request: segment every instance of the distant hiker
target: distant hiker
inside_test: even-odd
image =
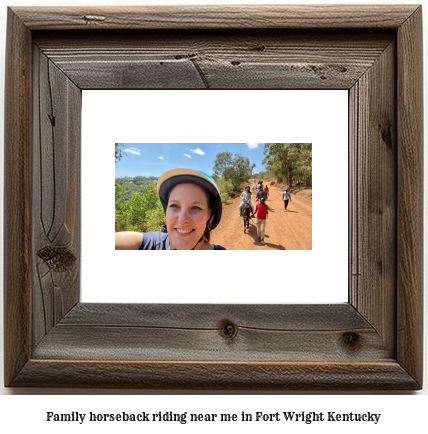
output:
[[[249,203],[249,204],[251,207],[251,212],[254,213],[254,208],[252,203],[251,202],[251,196],[250,185],[246,185],[245,188],[245,190],[241,193],[240,198],[241,196],[242,201],[239,207],[239,215],[241,218],[242,214],[242,207],[244,204],[245,203]]]
[[[289,201],[291,201],[291,193],[289,192],[289,188],[287,187],[284,192],[282,198],[282,199],[284,202],[285,211],[287,211],[287,209]]]
[[[256,206],[256,209],[253,215],[253,218],[256,213],[257,213],[257,223],[256,221],[257,230],[258,242],[260,242],[264,245],[265,245],[264,238],[265,234],[266,220],[268,216],[268,205],[265,204],[265,200],[263,196],[260,200],[260,204],[259,202]]]
[[[257,184],[255,180],[254,180],[252,188],[254,189],[252,190],[256,190],[257,188]]]

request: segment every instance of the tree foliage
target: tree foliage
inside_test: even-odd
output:
[[[265,143],[264,148],[264,153],[265,157],[263,163],[268,171],[278,177],[287,179],[290,186],[297,182],[305,181],[307,185],[312,185],[312,143]]]
[[[125,189],[115,181],[115,231],[135,231],[140,232],[155,231],[159,231],[165,223],[165,217],[163,209],[157,194],[156,185],[155,181],[147,182],[140,186],[137,191],[133,191],[129,200],[125,200]]]
[[[122,149],[120,149],[124,146],[118,143],[115,143],[115,161],[116,163],[120,161],[125,154],[122,155]]]
[[[255,173],[253,173],[252,177],[258,179],[267,179],[275,177],[275,175],[270,173],[270,172],[266,170],[267,171],[262,171]]]
[[[214,173],[213,177],[217,180],[221,178],[229,185],[232,190],[238,190],[242,188],[242,184],[246,182],[251,175],[256,164],[251,164],[248,158],[239,154],[234,155],[228,151],[217,154],[213,169]]]
[[[126,203],[126,202],[130,200],[133,194],[140,191],[141,187],[152,183],[156,183],[158,178],[151,176],[149,177],[138,176],[134,177],[122,177],[116,178],[116,182],[118,185],[123,187],[122,202]]]
[[[165,224],[165,217],[163,209],[157,194],[156,185],[157,178],[151,177],[137,176],[133,178],[128,177],[115,179],[115,231],[135,231],[139,232],[160,231],[161,227]],[[115,162],[118,163],[125,154],[121,154],[123,145],[115,142]]]

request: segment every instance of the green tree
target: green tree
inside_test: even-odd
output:
[[[266,170],[267,171],[261,171],[256,173],[252,175],[253,178],[262,179],[268,179],[274,177],[270,172]]]
[[[115,161],[116,163],[120,161],[125,154],[122,155],[122,150],[120,149],[124,146],[122,144],[116,143],[115,144]]]
[[[124,190],[122,186],[118,184],[117,179],[115,179],[115,205],[120,208],[122,206],[124,191],[122,190]]]
[[[136,185],[143,185],[145,182],[145,178],[141,176],[137,176],[133,178],[133,183]]]
[[[216,155],[216,157],[213,169],[214,172],[213,177],[216,179],[223,178],[227,179],[227,177],[230,172],[232,164],[232,160],[233,154],[229,152],[223,152]]]
[[[122,187],[116,183],[116,198],[120,201],[122,198],[122,202],[116,205],[116,218],[115,231],[135,231],[140,232],[155,231],[159,231],[165,222],[165,217],[163,209],[157,194],[155,183],[152,181],[141,186],[139,190],[133,192],[130,198],[127,202],[123,201],[123,196]]]
[[[220,191],[220,193],[221,199],[223,203],[227,203],[227,202],[230,198],[231,197],[229,193],[233,191],[233,188],[231,183],[222,178],[212,176],[215,180]]]
[[[305,181],[306,185],[312,185],[312,149],[310,144],[302,144],[300,151],[300,155],[298,161],[296,165],[296,171],[297,177],[299,181]]]
[[[284,177],[288,179],[288,183],[291,187],[296,179],[304,179],[307,183],[311,184],[312,178],[312,144],[308,143],[266,143],[264,146],[264,153],[265,157],[263,163],[269,171],[277,177]]]
[[[230,152],[223,152],[216,155],[213,170],[215,179],[223,178],[231,186],[232,190],[237,190],[242,188],[242,184],[246,182],[251,175],[256,164],[251,164],[248,158],[239,154],[232,155]]]

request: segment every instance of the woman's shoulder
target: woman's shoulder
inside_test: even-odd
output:
[[[219,245],[213,245],[213,250],[227,250],[227,249]]]

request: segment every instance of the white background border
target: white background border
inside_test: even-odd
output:
[[[348,92],[344,90],[326,91],[245,90],[199,91],[83,91],[82,194],[82,302],[211,303],[330,303],[347,302],[348,288]],[[284,250],[273,251],[181,252],[114,251],[114,192],[113,188],[114,166],[112,151],[115,142],[182,143],[292,142],[313,144],[313,250],[300,251]],[[239,225],[234,236],[245,237]],[[243,277],[248,281],[248,291],[243,291]],[[266,230],[268,236],[271,223],[268,219]],[[320,282],[329,282],[320,289]]]

